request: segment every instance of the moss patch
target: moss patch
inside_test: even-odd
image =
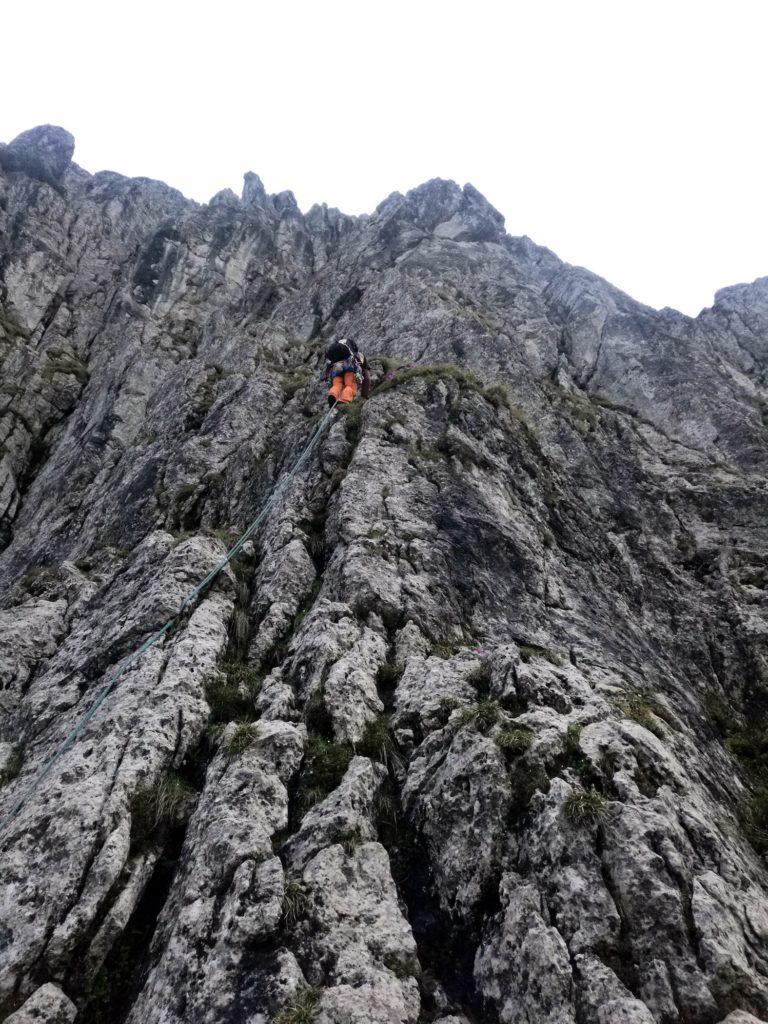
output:
[[[548,647],[531,643],[519,643],[518,647],[522,661],[527,664],[536,658],[543,658],[553,664],[559,666],[563,665],[565,659],[556,651]]]
[[[27,571],[22,577],[19,584],[20,589],[32,596],[37,597],[45,595],[50,589],[58,584],[59,578],[57,567],[43,565],[35,567]]]
[[[313,380],[314,374],[308,367],[302,366],[283,367],[274,365],[269,368],[280,377],[280,382],[288,401],[300,390],[305,387]]]
[[[768,785],[762,785],[757,788],[755,792],[742,803],[738,810],[738,816],[748,838],[757,852],[763,855],[768,854]]]
[[[343,419],[346,439],[352,444],[356,445],[360,438],[362,430],[362,413],[363,409],[362,402],[358,400],[351,403],[343,403],[337,407]]]
[[[710,692],[704,696],[702,703],[717,733],[722,737],[726,737],[738,727],[733,711],[724,699],[716,693]]]
[[[394,376],[388,378],[381,382],[373,388],[372,394],[381,394],[414,379],[423,379],[428,381],[449,380],[457,381],[466,387],[470,387],[482,393],[483,384],[475,375],[453,363],[440,363],[428,365],[414,366],[394,370]]]
[[[19,337],[27,340],[31,337],[31,333],[9,317],[5,312],[0,309],[0,330],[4,331],[8,337]]]
[[[768,854],[768,726],[763,715],[757,714],[752,718],[749,726],[740,728],[732,717],[729,723],[729,730],[724,745],[737,760],[742,768],[752,791],[737,809],[737,814],[747,836],[756,851],[763,855]]]
[[[384,953],[381,960],[384,966],[389,970],[400,980],[406,980],[412,977],[418,977],[419,973],[419,968],[418,963],[414,957],[403,951],[398,952],[390,950]]]

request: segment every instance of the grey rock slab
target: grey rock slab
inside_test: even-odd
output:
[[[323,987],[317,1019],[327,1023],[358,1022],[414,1024],[419,1015],[420,1003],[417,978],[420,971],[411,930],[399,907],[397,893],[391,878],[387,853],[378,842],[363,842],[348,854],[339,844],[322,849],[304,867],[302,878],[309,890],[310,898],[306,921],[301,930],[301,945],[313,964],[308,978]]]
[[[386,642],[378,633],[366,627],[352,648],[331,667],[324,684],[326,706],[333,722],[334,735],[340,740],[356,743],[362,740],[367,723],[372,721],[384,711],[384,706],[378,694],[376,682],[377,672],[385,661],[387,648]]]
[[[159,781],[165,771],[179,764],[198,739],[207,716],[204,687],[218,675],[216,665],[227,643],[226,625],[233,604],[225,593],[214,592],[196,609],[178,635],[151,650],[123,679],[109,702],[101,706],[80,739],[63,754],[10,825],[5,838],[6,851],[0,871],[5,917],[10,937],[0,973],[0,986],[26,986],[26,972],[39,956],[45,956],[51,969],[58,972],[93,924],[118,879],[129,854],[131,801],[138,791]],[[19,779],[3,793],[6,811],[16,795],[24,791],[42,754],[49,756],[89,706],[66,703],[50,718],[50,728],[36,737]],[[57,658],[71,658],[71,670],[77,671],[88,651],[105,639],[96,628],[89,635],[81,628],[79,648],[73,641],[79,634],[73,629]],[[27,697],[42,701],[47,693],[49,713],[52,690],[62,678],[53,661],[48,667],[49,677],[38,676]],[[182,577],[169,578],[163,598],[159,583],[152,603],[172,600],[190,585]],[[31,856],[41,871],[33,879],[27,870]],[[216,547],[204,549],[209,563],[216,558]],[[148,612],[138,604],[139,619]]]
[[[576,1020],[573,985],[567,947],[557,929],[548,924],[543,916],[539,894],[533,886],[509,874],[504,880],[502,891],[504,907],[497,926],[491,925],[476,955],[474,972],[478,987],[484,999],[493,1004],[502,1022],[508,1023],[539,1020],[553,1024],[573,1024]]]
[[[480,667],[479,661],[470,655],[461,659],[446,660],[438,657],[424,658],[419,655],[407,658],[404,662],[404,672],[396,688],[393,724],[400,728],[417,725],[426,730],[433,729],[440,724],[442,710],[449,701],[451,706],[467,707],[476,699],[477,693],[470,680]]]
[[[365,757],[354,756],[340,784],[330,795],[306,812],[296,833],[289,839],[284,848],[284,853],[288,864],[295,870],[301,870],[314,855],[326,846],[335,844],[343,838],[352,835],[364,839],[375,839],[375,828],[373,822],[375,798],[386,775],[384,768]]]
[[[764,980],[764,969],[768,936],[768,915],[761,892],[744,881],[740,892],[734,893],[722,877],[712,871],[705,871],[694,879],[691,900],[691,910],[699,938],[700,958],[712,980],[712,990],[717,994],[737,990],[745,1004],[765,1014],[768,1010],[768,994]]]
[[[255,704],[261,721],[274,720],[294,721],[300,716],[296,704],[296,696],[292,687],[284,681],[282,671],[275,668],[264,680],[260,688]]]
[[[289,633],[289,629],[299,610],[302,602],[306,599],[316,578],[316,571],[304,543],[297,537],[278,551],[268,550],[260,563],[254,584],[255,599],[251,612],[256,620],[260,619],[256,633],[250,643],[250,653],[253,660],[259,663],[277,643]]]
[[[507,831],[506,820],[512,801],[511,789],[502,753],[494,741],[466,725],[455,732],[449,726],[439,732],[431,734],[417,750],[409,763],[403,790],[403,803],[410,820],[423,836],[428,846],[441,904],[446,911],[470,913],[493,886],[499,871],[501,854]]]
[[[284,885],[283,868],[272,847],[272,836],[287,824],[288,800],[286,785],[298,766],[304,745],[301,731],[289,723],[271,722],[258,726],[252,743],[232,758],[226,751],[233,727],[223,735],[222,748],[208,769],[205,786],[188,829],[179,869],[153,938],[158,957],[131,1012],[131,1021],[229,1020],[245,977],[249,947],[276,936],[283,911]],[[187,953],[194,946],[196,953],[192,960]]]
[[[37,989],[24,1003],[20,1009],[4,1019],[10,1024],[72,1024],[77,1014],[77,1007],[58,986],[49,982]]]
[[[646,1005],[638,999],[627,999],[609,1000],[598,1009],[598,1018],[599,1024],[654,1024],[655,1019],[648,1009]]]
[[[55,653],[57,644],[65,632],[66,601],[33,600],[7,611],[0,611],[0,706],[5,714],[11,711],[29,682],[37,664]]]

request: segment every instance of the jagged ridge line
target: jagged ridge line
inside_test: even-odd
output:
[[[0,821],[0,834],[7,828],[49,772],[57,760],[69,749],[124,674],[149,649],[175,625],[184,611],[220,573],[240,551],[256,530],[303,465],[316,445],[324,428],[332,416],[338,403],[334,402],[325,414],[299,457],[280,483],[275,488],[258,514],[218,565],[185,597],[175,615],[153,634],[121,664],[100,692],[88,710],[33,777],[29,785],[9,811]]]

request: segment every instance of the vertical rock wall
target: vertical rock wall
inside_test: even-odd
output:
[[[507,236],[500,216],[473,187],[434,180],[358,219],[318,206],[303,215],[290,192],[270,197],[250,173],[240,199],[227,190],[200,207],[161,183],[78,169],[68,133],[46,126],[0,149],[0,814],[10,809],[122,659],[174,613],[185,593],[216,564],[305,444],[325,407],[318,372],[328,338],[350,335],[371,358],[376,386],[371,399],[338,412],[316,453],[259,532],[191,612],[129,672],[0,838],[0,1019],[23,1021],[380,1024],[741,1024],[768,1019],[768,758],[765,727],[768,704],[768,281],[725,289],[697,319],[647,308],[526,239]]]

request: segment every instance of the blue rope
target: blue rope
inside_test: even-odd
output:
[[[323,417],[298,459],[276,487],[258,514],[218,565],[199,583],[185,597],[175,615],[153,634],[134,652],[121,663],[76,725],[39,769],[24,792],[19,797],[8,813],[0,820],[0,834],[4,831],[47,775],[55,763],[72,745],[128,669],[178,622],[182,614],[218,576],[255,532],[275,505],[311,454],[335,409],[336,402]]]

